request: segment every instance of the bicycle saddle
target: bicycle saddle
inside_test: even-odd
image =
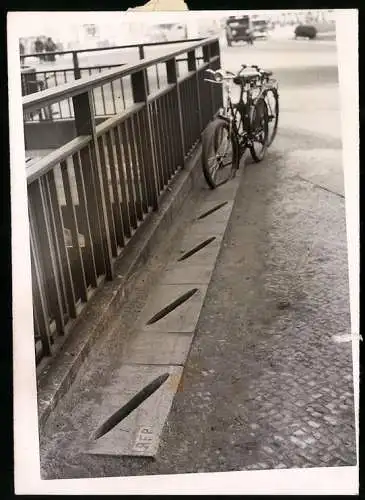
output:
[[[262,75],[267,77],[272,76],[273,72],[270,70],[265,70],[256,65],[252,65],[251,68],[253,68],[260,72],[261,74]],[[244,68],[245,66],[243,65],[242,67]]]
[[[238,76],[237,74],[233,80],[234,84],[241,85],[248,82],[249,82],[258,78],[261,76],[261,73],[255,69],[249,68],[244,68],[239,74]]]

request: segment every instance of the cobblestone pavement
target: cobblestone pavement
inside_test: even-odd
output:
[[[349,333],[350,325],[347,252],[341,145],[339,135],[339,112],[334,75],[317,99],[301,98],[307,91],[294,83],[298,74],[292,69],[292,88],[283,88],[283,109],[278,136],[264,161],[259,164],[249,164],[245,170],[198,324],[195,337],[184,372],[182,390],[176,394],[171,412],[165,426],[157,459],[85,456],[82,448],[87,420],[97,403],[92,396],[93,387],[102,381],[106,373],[119,363],[120,348],[116,334],[97,347],[81,372],[78,381],[50,419],[41,440],[41,465],[43,478],[69,478],[210,472],[280,468],[346,466],[356,465],[351,343],[335,343],[332,335]],[[123,311],[123,329],[136,317],[146,298],[145,289],[142,283],[136,290],[135,300]],[[153,263],[145,278],[151,283],[163,267],[164,254],[156,252],[161,261]],[[304,74],[314,82],[321,68],[314,67]],[[237,66],[237,52],[223,54],[228,59]],[[328,62],[327,53],[321,57]]]
[[[109,359],[109,369],[116,362],[110,354],[116,347],[104,347],[82,375],[82,380],[51,420],[42,442],[42,476],[46,478],[88,477],[157,474],[350,465],[356,464],[352,372],[351,343],[334,343],[331,336],[349,332],[349,311],[344,200],[340,195],[322,188],[325,168],[333,173],[326,178],[332,179],[340,167],[341,151],[339,141],[332,139],[327,142],[283,131],[264,162],[246,168],[197,328],[196,335],[184,373],[182,390],[177,393],[164,432],[156,460],[129,458],[86,456],[79,447],[82,423],[92,409],[90,391],[105,370],[105,359]],[[307,159],[304,151],[312,155],[312,170],[322,175],[320,182],[306,180]],[[293,146],[299,143],[304,153],[293,158]]]

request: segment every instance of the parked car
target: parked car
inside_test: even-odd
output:
[[[252,21],[252,25],[253,35],[255,39],[260,38],[268,38],[268,22],[264,19],[255,19]]]
[[[253,37],[251,24],[249,15],[239,17],[231,16],[227,19],[225,29],[227,42],[228,46],[232,46],[232,42],[241,41],[245,41],[252,44]]]
[[[298,25],[295,29],[294,33],[295,37],[296,38],[301,37],[305,38],[312,39],[316,38],[317,32],[317,30],[315,26],[311,25]]]

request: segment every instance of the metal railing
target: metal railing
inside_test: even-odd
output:
[[[222,105],[222,88],[207,85],[203,80],[206,68],[217,69],[220,65],[220,52],[218,38],[210,38],[164,55],[108,71],[23,97],[23,114],[28,115],[68,99],[72,100],[77,137],[27,168],[28,193],[36,355],[37,362],[52,357],[72,329],[81,312],[104,280],[113,280],[116,261],[123,258],[124,251],[147,218],[149,213],[158,209],[161,197],[172,180],[178,173],[200,139],[201,132]],[[118,109],[113,116],[96,125],[92,92],[108,84],[118,82],[123,78],[130,78],[132,103],[124,109]],[[151,71],[157,64],[165,67],[166,81],[160,89],[154,88],[150,80]],[[179,75],[177,68],[177,57],[185,53],[186,71]],[[203,55],[203,64],[198,67],[197,58],[200,50]]]
[[[146,53],[149,49],[162,48],[168,47],[174,44],[183,44],[201,41],[202,37],[188,40],[178,40],[127,45],[100,48],[49,52],[27,54],[22,56],[22,61],[25,65],[25,60],[39,58],[50,55],[56,57],[71,56],[69,62],[72,66],[59,68],[55,67],[44,70],[36,70],[29,73],[22,74],[22,94],[26,95],[62,84],[69,83],[85,76],[90,76],[106,70],[125,65],[126,54],[128,53],[128,58],[133,59],[138,58],[142,60],[146,57]],[[69,100],[62,105],[58,104],[48,109],[46,113],[41,114],[32,114],[26,117],[26,121],[70,119],[73,115],[72,110],[72,104]],[[93,102],[100,102],[96,107],[98,116],[108,116],[115,114],[117,107],[114,106],[114,113],[106,108],[104,100],[97,96],[95,101],[94,91],[93,94]],[[107,64],[96,64],[90,65],[90,56],[102,54],[106,57],[111,57],[113,63]],[[154,78],[158,88],[163,85],[164,74],[159,74],[159,69],[157,65]],[[124,98],[124,94],[123,81],[117,90],[117,98]],[[81,56],[86,56],[88,64],[82,66]],[[202,57],[197,58],[198,64],[203,61]],[[180,59],[178,63],[185,62]],[[113,93],[115,89],[109,89]]]

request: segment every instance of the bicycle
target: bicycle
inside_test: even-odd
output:
[[[225,107],[220,110],[216,117],[207,127],[202,136],[202,165],[205,178],[210,188],[214,189],[223,184],[235,176],[244,153],[248,148],[254,161],[259,162],[263,160],[267,149],[272,143],[276,135],[278,123],[279,102],[277,81],[272,78],[272,72],[263,70],[256,66],[249,66],[243,65],[237,74],[220,69],[216,70],[206,70],[211,77],[203,79],[209,83],[225,85],[227,95]],[[240,96],[238,102],[234,104],[231,98],[231,82],[240,86]],[[273,103],[268,99],[272,93]],[[273,124],[273,130],[269,129],[269,124]],[[256,144],[260,145],[257,151]]]

